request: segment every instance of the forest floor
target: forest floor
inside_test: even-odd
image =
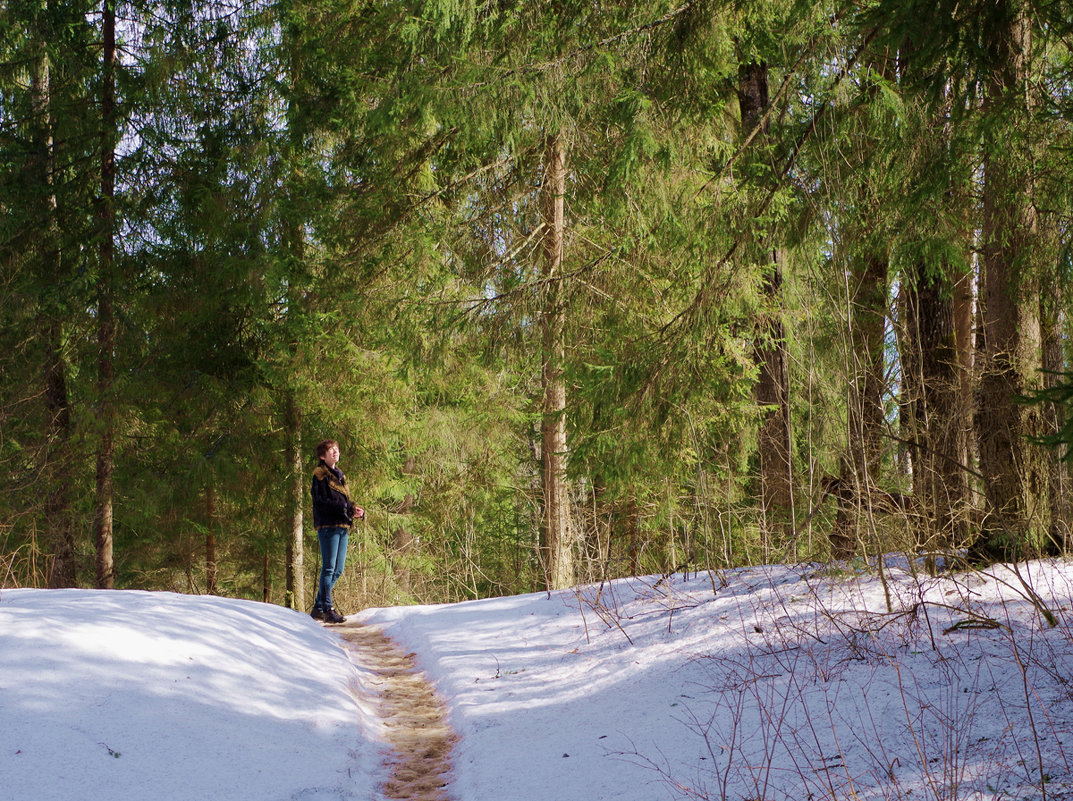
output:
[[[369,672],[379,691],[377,713],[383,723],[389,748],[384,758],[389,777],[381,788],[387,799],[407,799],[411,801],[447,801],[451,751],[457,737],[447,722],[446,707],[426,678],[415,666],[415,653],[406,653],[375,627],[353,622],[328,627],[339,633],[349,658],[356,666]]]
[[[0,801],[191,801],[330,801],[496,799],[523,801],[650,801],[654,799],[815,801],[1073,801],[1073,559],[1041,560],[929,577],[916,563],[891,555],[881,573],[868,563],[763,565],[676,575],[631,577],[564,591],[439,604],[364,609],[342,626],[321,626],[303,612],[249,600],[161,592],[4,588],[0,605]]]

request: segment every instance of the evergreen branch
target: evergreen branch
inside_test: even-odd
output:
[[[469,304],[467,311],[471,311],[486,305],[506,299],[512,296],[559,282],[577,278],[594,269],[600,264],[613,256],[616,249],[609,249],[595,259],[569,272],[548,276],[525,282],[511,289],[487,297],[452,300],[439,302],[445,304]],[[540,233],[548,226],[542,221],[527,237],[525,241],[491,268],[491,272],[496,272],[508,263]],[[589,285],[592,290],[608,297],[603,291]]]
[[[788,70],[774,96],[756,124],[734,154],[726,161],[720,170],[711,176],[690,198],[690,202],[694,201],[714,183],[722,180],[730,169],[748,149],[754,140],[767,126],[774,110],[788,89],[792,79],[801,65],[812,52],[810,48],[804,48],[799,58],[790,70]]]
[[[657,18],[627,30],[606,37],[591,44],[578,47],[562,56],[547,61],[511,68],[498,75],[496,79],[474,83],[468,88],[473,89],[483,88],[497,81],[501,82],[519,75],[545,72],[577,58],[579,56],[597,49],[607,47],[638,34],[654,30],[672,21],[692,8],[693,2],[688,2]]]
[[[665,343],[671,338],[675,329],[694,317],[702,309],[709,308],[714,295],[727,292],[730,285],[729,278],[717,292],[713,286],[715,273],[729,264],[736,254],[742,242],[741,238],[736,238],[723,255],[706,270],[700,287],[689,304],[658,329],[655,340]],[[784,180],[794,167],[802,149],[831,105],[828,98],[812,116],[809,123],[794,144],[756,210],[754,216],[758,217],[764,214]],[[702,190],[724,174],[736,161],[763,128],[788,85],[792,70],[787,76],[762,116],[743,144],[718,174],[706,183]],[[878,33],[878,28],[873,28],[861,42],[851,57],[836,75],[830,86],[827,94],[829,98],[833,96],[842,82],[853,70],[862,55]],[[671,353],[666,352],[659,358],[646,380],[639,397],[647,395],[659,376],[670,363]],[[810,51],[807,49],[795,65],[795,69]]]
[[[511,156],[504,156],[492,162],[480,165],[468,173],[453,180],[435,190],[430,191],[409,203],[395,208],[396,214],[385,222],[372,236],[362,239],[360,245],[347,255],[353,259],[357,257],[357,251],[372,242],[379,241],[406,221],[418,210],[432,201],[466,184],[483,173],[496,169],[511,160]],[[436,143],[432,150],[438,150],[446,145],[457,129],[453,127]],[[418,170],[425,159],[421,158],[414,161],[414,165],[403,178],[409,178]]]
[[[514,260],[521,251],[529,246],[547,227],[547,222],[540,222],[528,236],[512,251],[504,256],[499,262],[492,266],[490,272],[496,273],[504,266]],[[503,297],[500,294],[497,299]]]
[[[576,57],[581,54],[595,49],[609,46],[637,34],[653,30],[671,21],[692,8],[692,2],[688,2],[678,8],[668,12],[661,17],[617,34],[610,36],[591,45],[580,47],[558,60],[551,62],[552,67]]]
[[[572,271],[550,276],[546,276],[520,284],[513,288],[488,297],[461,299],[446,301],[440,301],[441,304],[453,305],[468,304],[464,312],[469,312],[481,307],[536,289],[559,282],[563,282],[577,277],[591,270],[604,260],[609,257],[610,253],[606,253],[595,260]]]
[[[755,213],[756,218],[764,214],[773,199],[783,180],[793,168],[804,145],[814,132],[818,124],[831,105],[829,100],[824,102],[813,115],[805,129],[798,138]],[[742,240],[736,239],[721,258],[706,272],[704,284],[687,307],[660,328],[657,338],[664,339],[672,329],[684,320],[692,317],[699,308],[706,307],[710,296],[708,279],[716,269],[726,266],[735,255]],[[853,55],[835,77],[828,94],[833,95],[847,75],[851,72],[862,54],[877,34],[878,28],[873,28],[857,48]],[[774,105],[773,101],[748,139],[751,142],[769,116]],[[744,150],[744,145],[734,156],[730,163],[737,159]],[[705,186],[711,185],[710,180]]]

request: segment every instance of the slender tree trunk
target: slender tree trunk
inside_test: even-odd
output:
[[[793,482],[789,404],[789,377],[784,326],[782,318],[782,274],[781,255],[777,249],[767,249],[760,258],[766,263],[762,293],[764,312],[758,326],[754,348],[754,357],[759,369],[756,400],[761,409],[758,442],[761,509],[766,545],[772,534],[790,535],[794,531],[793,510]],[[760,125],[762,129],[755,142],[762,152],[766,149],[766,126],[761,122],[769,101],[767,64],[751,62],[743,65],[740,71],[738,92],[743,138],[748,136]]]
[[[756,393],[757,404],[762,408],[758,447],[763,515],[766,529],[773,534],[777,532],[787,536],[794,532],[789,402],[789,377],[785,335],[782,317],[782,276],[777,251],[772,251],[771,269],[764,286],[764,300],[768,311],[765,319],[761,321],[761,330],[753,353],[760,370]]]
[[[855,205],[861,217],[856,222],[856,252],[850,253],[848,336],[851,365],[847,401],[847,430],[846,456],[841,462],[839,480],[841,488],[836,525],[831,534],[832,556],[837,559],[849,558],[864,540],[861,524],[873,522],[870,497],[880,480],[883,435],[885,428],[883,397],[886,386],[886,350],[885,335],[888,316],[889,282],[888,241],[877,241],[875,230],[885,210],[874,199],[874,188],[861,182],[856,188]],[[893,66],[889,51],[884,49],[873,54],[868,67],[893,81]],[[859,144],[865,161],[870,159],[876,149],[871,142],[865,141]]]
[[[881,460],[882,433],[884,428],[883,393],[886,385],[884,336],[887,310],[889,264],[885,256],[873,253],[856,260],[851,276],[849,326],[852,380],[848,388],[848,418],[847,457],[841,463],[839,481],[842,491],[837,494],[838,512],[830,537],[832,558],[845,559],[853,555],[861,538],[861,522],[869,513],[869,506],[864,501],[878,483]]]
[[[999,58],[988,83],[984,111],[992,120],[984,146],[983,233],[984,279],[983,327],[986,350],[981,367],[980,406],[977,418],[981,468],[988,504],[980,553],[989,558],[1014,558],[1035,551],[1047,533],[1045,488],[1046,472],[1043,455],[1028,442],[1031,436],[1041,433],[1039,408],[1016,402],[1040,383],[1041,360],[1038,285],[1032,266],[1037,227],[1027,146],[1027,113],[1023,91],[1030,41],[1029,24],[1022,10],[1007,2],[1011,21],[1008,30],[1000,31],[993,44]]]
[[[953,300],[955,336],[959,382],[957,417],[961,432],[959,442],[961,449],[958,458],[961,465],[968,466],[974,464],[975,458],[973,419],[974,411],[974,365],[975,343],[973,338],[974,324],[974,271],[969,267],[955,277]],[[965,502],[966,514],[971,519],[973,490],[971,474],[965,476]]]
[[[270,561],[268,550],[266,550],[263,557],[262,570],[262,602],[269,603],[271,599],[271,584]]]
[[[903,361],[909,393],[910,417],[913,434],[913,488],[918,515],[915,521],[917,546],[930,552],[951,550],[963,532],[966,517],[967,487],[965,475],[958,460],[963,450],[961,443],[962,432],[958,401],[960,382],[953,302],[953,283],[944,275],[933,275],[926,265],[919,263],[910,278],[911,285],[907,294],[907,357]]]
[[[74,527],[71,507],[72,481],[71,422],[62,318],[55,304],[46,300],[41,307],[39,322],[44,348],[45,445],[42,456],[45,526],[53,558],[46,579],[49,587],[70,587],[76,584]],[[34,35],[35,54],[31,67],[30,85],[32,104],[31,138],[33,143],[33,154],[30,160],[34,186],[39,193],[35,198],[40,228],[36,244],[41,285],[53,287],[61,280],[62,264],[60,248],[57,200],[54,186],[55,158],[53,127],[51,64],[44,44],[51,39],[45,13],[41,13]]]
[[[62,324],[54,317],[47,328],[47,348],[45,372],[46,440],[45,472],[48,476],[44,507],[48,537],[52,551],[52,562],[47,581],[49,588],[75,587],[77,583],[75,560],[75,540],[72,516],[71,458],[71,420],[66,378],[66,362],[62,352]]]
[[[114,406],[113,400],[115,331],[114,306],[114,217],[115,154],[113,142],[115,137],[115,12],[112,0],[103,0],[103,71],[101,109],[101,194],[98,213],[100,225],[98,293],[98,410],[101,433],[97,451],[95,537],[96,555],[96,586],[108,590],[114,587],[113,526]]]
[[[298,400],[292,387],[284,390],[289,483],[288,514],[290,523],[285,548],[285,605],[290,608],[306,610],[304,561],[304,506],[308,491],[308,476],[303,468],[302,415]],[[299,112],[300,106],[296,99],[304,82],[298,30],[288,26],[285,30],[287,65],[291,96],[286,107],[289,160],[283,233],[285,257],[300,268],[292,274],[300,274],[306,261],[305,210],[299,178],[300,163],[298,159],[305,146],[305,127]],[[288,285],[287,315],[304,310],[308,300],[295,281],[291,280]],[[289,348],[293,354],[299,351],[296,339]],[[283,3],[284,18],[289,10],[289,3]]]
[[[912,438],[912,417],[910,399],[912,395],[912,383],[907,374],[914,368],[902,366],[899,377],[897,403],[899,440],[895,455],[896,474],[899,484],[904,485],[910,481],[915,467],[913,463],[914,455],[909,443]],[[898,288],[895,300],[895,326],[899,337],[903,339],[906,335],[908,326],[908,288],[903,282]],[[898,345],[900,353],[913,353],[901,339]]]
[[[563,306],[564,289],[562,279],[565,219],[564,208],[565,184],[565,146],[561,133],[547,137],[543,194],[545,233],[543,241],[544,269],[542,313],[540,319],[542,338],[542,391],[543,395],[542,446],[544,519],[544,548],[548,588],[560,589],[572,586],[575,580],[574,528],[570,509],[567,478],[566,391],[563,367],[565,356],[565,314]]]
[[[857,374],[855,400],[851,405],[851,451],[855,456],[855,466],[862,477],[864,486],[871,487],[877,483],[880,471],[882,439],[884,427],[883,393],[886,388],[885,365],[885,326],[887,317],[889,265],[886,257],[874,254],[864,259],[864,267],[858,278],[853,306],[854,342]]]
[[[305,475],[303,469],[303,460],[301,430],[301,414],[293,394],[288,392],[286,404],[287,448],[289,454],[290,488],[288,508],[290,524],[285,550],[286,570],[285,604],[288,608],[304,610],[306,606],[304,587],[304,527]]]
[[[540,498],[539,514],[520,511],[530,523],[527,540],[519,550],[518,557],[521,561],[527,561],[531,553],[539,554],[539,570],[533,572],[533,591],[549,588],[547,565],[548,561],[544,533],[545,528],[543,510],[543,467],[542,442],[543,418],[539,424],[527,425],[526,432],[530,460],[527,466],[529,470],[529,495],[534,499]]]

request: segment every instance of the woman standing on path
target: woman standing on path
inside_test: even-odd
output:
[[[319,462],[314,470],[311,490],[314,526],[317,531],[321,555],[321,567],[318,591],[311,615],[315,619],[330,623],[342,623],[346,619],[333,608],[331,597],[332,589],[343,571],[348,543],[348,532],[355,519],[364,519],[364,509],[352,503],[344,474],[337,466],[340,455],[339,443],[334,440],[325,440],[317,445],[316,452]]]

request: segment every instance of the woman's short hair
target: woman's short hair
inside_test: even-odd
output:
[[[338,446],[338,441],[331,439],[327,439],[317,444],[316,449],[316,454],[318,459],[322,459],[330,448],[334,446]]]

